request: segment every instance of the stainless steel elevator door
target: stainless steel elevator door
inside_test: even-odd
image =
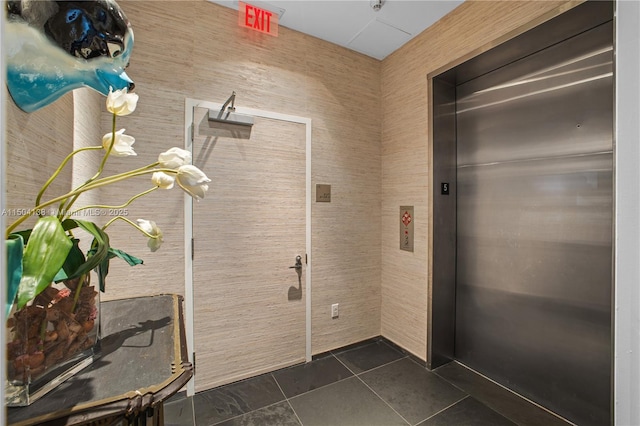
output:
[[[503,385],[582,426],[611,424],[611,337],[613,180],[613,109],[612,24],[605,24],[457,87],[457,234],[455,355],[458,360]]]

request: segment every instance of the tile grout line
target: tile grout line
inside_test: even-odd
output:
[[[404,421],[409,425],[412,425],[407,420],[392,407],[377,393],[359,377],[361,375],[389,365],[402,360],[408,358],[412,361],[408,355],[400,352],[401,358],[400,358],[359,373],[355,372],[341,360],[332,352],[330,352],[330,356],[334,358],[350,372],[351,376],[346,377],[336,381],[302,393],[289,398],[285,393],[273,372],[268,373],[272,378],[278,387],[284,399],[273,403],[266,406],[243,413],[213,424],[213,426],[218,425],[225,422],[248,414],[264,408],[270,407],[283,401],[286,401],[294,413],[300,425],[304,425],[289,400],[341,382],[351,378],[356,377],[377,397]],[[246,380],[250,380],[250,378],[245,379]]]
[[[343,362],[334,354],[332,354],[333,357],[349,371],[353,376],[357,376],[357,373],[356,373]]]
[[[212,426],[214,426],[219,425],[227,421],[232,420],[236,418],[240,417],[248,413],[243,413],[221,421],[212,424]]]
[[[348,358],[344,361],[338,357],[352,351],[358,350],[371,344],[338,353],[330,352],[326,358],[332,357],[350,373],[350,375],[325,385],[296,394],[291,397],[287,396],[273,371],[268,373],[281,392],[282,399],[268,405],[245,412],[212,424],[212,426],[220,425],[226,422],[236,420],[255,412],[271,407],[286,401],[300,426],[305,426],[292,404],[291,400],[346,380],[355,377],[380,400],[402,419],[406,425],[412,426],[412,424],[378,393],[362,379],[363,375],[381,368],[389,366],[394,363],[402,361],[406,358],[418,366],[464,394],[460,399],[433,414],[418,422],[414,426],[431,420],[444,412],[469,398],[474,399],[474,396],[441,373],[439,367],[431,371],[407,353],[399,351],[383,341],[380,343],[397,352],[400,357],[391,361],[357,373],[352,368],[360,369],[358,359],[354,363],[350,362]],[[476,374],[482,378],[513,394],[562,420],[566,420],[554,413],[549,411],[472,369],[463,364],[455,363]],[[478,400],[481,404],[508,420],[517,423],[509,416],[481,400]],[[192,400],[193,420],[195,422],[195,404]],[[254,376],[240,381],[249,381],[258,376]],[[572,422],[566,426],[575,426]],[[349,367],[348,363],[354,367]]]
[[[268,405],[245,412],[215,423],[211,426],[215,426],[234,419],[241,417],[259,410],[270,407],[285,401],[289,402],[285,394],[277,380],[273,374],[274,373],[265,373],[270,375],[278,387],[284,399],[280,400]],[[250,380],[253,378],[242,379],[245,380]],[[296,413],[297,420],[300,421],[297,415]],[[195,406],[194,408],[194,417],[195,415]],[[293,409],[289,403],[289,406]],[[295,415],[295,409],[294,412]],[[225,386],[227,385],[222,385]]]
[[[392,407],[376,392],[366,383],[358,376],[361,374],[378,369],[379,368],[388,365],[406,358],[406,354],[401,358],[360,373],[356,373],[334,354],[332,352],[330,356],[332,356],[349,371],[352,375],[312,390],[297,395],[293,398],[301,396],[315,391],[341,382],[351,378],[357,378],[368,389],[387,406],[404,421],[408,425],[412,424],[408,421],[399,413]],[[301,425],[304,425],[293,408],[289,400],[281,389],[282,393],[296,415]],[[274,375],[273,377],[276,382],[280,388],[280,386]]]
[[[453,361],[462,367],[474,373],[484,379],[490,382],[512,395],[544,411],[562,421],[566,422],[568,426],[578,426],[572,422],[558,414],[528,398],[518,393],[493,379],[474,369],[458,361]],[[500,412],[496,409],[494,409],[497,412],[515,423],[515,421]],[[487,406],[492,409],[493,407],[483,402]]]
[[[403,416],[396,410],[385,400],[363,380],[357,375],[355,376],[377,397],[395,413],[408,425],[412,424]]]
[[[250,411],[236,415],[232,417],[226,419],[212,424],[211,426],[214,426],[222,424],[231,420],[236,419],[254,412],[258,411],[262,409],[268,408],[283,402],[284,401],[286,401],[286,399],[284,400],[278,401],[260,408],[254,409]]]
[[[350,371],[354,374],[355,377],[359,380],[377,397],[395,413],[405,422],[409,425],[412,424],[409,422],[399,413],[386,401],[366,383],[362,379],[359,374],[361,374],[375,370],[386,365],[388,365],[401,360],[405,358],[398,359],[385,364],[357,374],[353,372],[350,368],[337,357],[333,356]]]
[[[472,397],[468,394],[467,394],[459,400],[453,403],[437,412],[417,423],[418,424],[419,424],[428,420],[442,413],[457,404],[465,400],[466,399]]]
[[[437,369],[431,371],[434,375],[441,379],[455,388],[468,395],[469,396],[471,396],[471,394],[456,384],[445,377],[436,372]]]
[[[303,424],[301,420],[296,411],[290,402],[289,398],[287,397],[277,379],[273,373],[270,373],[275,382],[282,393],[285,399],[285,400],[293,412],[300,425],[302,426]]]
[[[286,400],[293,399],[324,388],[357,376],[357,374],[352,371],[345,365],[341,363],[351,374],[351,375],[340,379],[335,381],[318,387],[301,393],[293,396],[289,398],[285,395],[282,390],[284,396]],[[276,383],[280,386],[275,376],[273,376]],[[333,355],[330,356],[334,357],[339,362],[341,361]]]
[[[392,364],[403,360],[407,358],[409,358],[409,360],[411,360],[408,356],[404,355],[402,357],[378,366],[372,368],[368,370],[355,374],[355,375],[359,376],[359,375],[371,372],[381,368],[384,367],[388,366]]]

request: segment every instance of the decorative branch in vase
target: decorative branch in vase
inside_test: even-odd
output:
[[[69,154],[42,187],[36,197],[34,208],[22,210],[19,218],[8,226],[5,232],[7,255],[7,303],[5,313],[8,328],[7,351],[8,361],[7,400],[10,405],[25,405],[29,403],[28,386],[95,344],[98,338],[95,322],[98,318],[98,289],[91,283],[90,271],[96,271],[99,290],[104,292],[110,260],[117,257],[133,266],[143,263],[141,259],[111,247],[107,229],[117,222],[122,222],[148,238],[148,247],[155,252],[163,242],[163,234],[154,221],[141,219],[134,222],[119,213],[102,226],[90,221],[78,219],[86,209],[124,213],[129,205],[153,191],[173,188],[176,184],[191,196],[199,200],[205,197],[210,179],[200,170],[191,164],[191,152],[175,147],[159,155],[158,160],[144,167],[103,177],[104,166],[110,156],[126,157],[136,155],[133,146],[135,139],[124,133],[124,129],[116,131],[116,118],[134,113],[139,96],[124,89],[109,92],[106,103],[107,110],[112,114],[112,130],[103,137],[101,145],[81,148]],[[74,156],[83,151],[103,151],[103,157],[95,174],[85,182],[65,194],[45,199],[47,190]],[[118,205],[95,204],[77,207],[76,202],[81,194],[100,188],[145,176],[150,178],[151,187]],[[79,247],[79,240],[73,233],[78,229],[85,231],[93,238],[90,247],[85,254]],[[16,230],[31,216],[39,216],[32,229]]]

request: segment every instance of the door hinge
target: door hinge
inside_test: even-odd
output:
[[[193,375],[195,375],[196,367],[196,354],[194,351],[192,354],[192,367]]]
[[[191,241],[191,260],[194,260],[195,246],[194,238],[192,238]]]
[[[309,255],[305,254],[305,264],[309,265],[308,264],[308,256]]]

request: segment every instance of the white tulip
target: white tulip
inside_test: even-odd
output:
[[[174,147],[164,152],[159,155],[158,160],[160,166],[165,168],[176,169],[180,167],[191,163],[192,156],[190,152],[186,150],[176,147]]]
[[[147,244],[151,251],[154,252],[158,250],[163,242],[163,234],[161,230],[157,226],[155,222],[142,219],[138,219],[137,222],[139,227],[148,234],[152,236],[149,239]]]
[[[154,172],[152,176],[152,182],[157,186],[163,189],[172,189],[174,185],[175,180],[175,176],[162,172]]]
[[[135,110],[139,97],[136,93],[126,93],[129,91],[125,88],[125,89],[113,91],[110,89],[106,102],[106,106],[108,111],[118,116],[125,116],[131,114]]]
[[[178,171],[176,176],[176,180],[179,186],[197,200],[203,199],[208,188],[207,183],[211,181],[202,171],[195,166],[191,165],[185,165],[178,168]]]
[[[118,157],[133,156],[137,155],[133,149],[132,146],[135,141],[134,137],[124,134],[125,129],[121,129],[115,133],[115,140],[111,152],[111,154]],[[114,135],[113,133],[108,133],[103,136],[102,141],[102,145],[105,150],[108,150]]]

